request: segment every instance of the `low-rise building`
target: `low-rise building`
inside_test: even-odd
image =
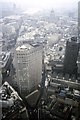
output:
[[[2,119],[4,120],[8,120],[6,119],[11,120],[15,120],[16,119],[17,120],[19,118],[24,120],[24,119],[28,120],[28,115],[27,110],[23,102],[23,101],[16,91],[6,82],[0,87],[0,109],[2,109]]]

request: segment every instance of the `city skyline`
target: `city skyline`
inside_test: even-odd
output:
[[[1,12],[0,17],[0,45],[1,51],[0,58],[0,76],[1,80],[0,87],[0,118],[3,120],[42,120],[80,120],[80,41],[79,33],[80,34],[79,28],[80,16],[80,8],[78,0],[66,0],[68,1],[60,0],[32,0],[22,0],[24,1],[18,0],[0,0],[0,8]],[[36,12],[38,14],[32,14]]]

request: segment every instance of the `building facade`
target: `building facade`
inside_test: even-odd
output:
[[[16,70],[17,82],[19,87],[20,93],[24,95],[25,92],[30,92],[35,89],[37,89],[35,88],[39,85],[37,84],[40,84],[42,77],[42,46],[30,45],[31,44],[27,44],[17,47],[15,55],[16,66]]]
[[[76,38],[71,38],[71,41],[67,41],[66,46],[65,54],[64,63],[64,68],[63,72],[66,73],[71,74],[69,75],[76,74],[77,74],[77,64],[78,50],[78,43],[75,41],[77,41]]]

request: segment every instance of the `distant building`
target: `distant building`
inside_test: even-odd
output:
[[[41,83],[42,75],[42,48],[44,47],[36,45],[25,44],[25,45],[20,46],[16,48],[15,57],[16,67],[16,71],[17,81],[21,95],[24,95],[25,91],[27,94],[27,92],[31,92],[33,90],[37,88],[35,87],[39,86],[37,85]]]
[[[15,3],[11,2],[0,2],[0,12],[1,10],[0,14],[0,18],[2,18],[6,16],[8,16],[14,14],[15,14],[16,7]]]
[[[48,35],[47,40],[48,38],[48,44],[49,46],[53,46],[57,41],[58,43],[58,41],[61,37],[61,35],[59,34],[54,34],[52,35]]]
[[[78,3],[78,33],[79,43],[80,41],[80,0]]]
[[[77,64],[78,50],[78,43],[76,42],[77,40],[77,38],[73,37],[72,36],[71,41],[67,41],[66,46],[65,54],[64,63],[64,68],[63,72],[66,73],[73,75],[71,74],[77,74]]]

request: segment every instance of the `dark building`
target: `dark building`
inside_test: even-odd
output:
[[[78,34],[79,44],[80,42],[80,0],[78,3]]]
[[[53,72],[60,73],[64,72],[63,71],[63,61],[61,60],[50,60],[48,65],[51,66],[52,70],[52,75],[53,73]]]
[[[72,37],[70,41],[67,41],[66,46],[65,54],[64,63],[64,68],[63,72],[66,73],[71,74],[69,75],[75,74],[77,77],[77,65],[76,61],[77,63],[78,51],[78,47],[77,38],[76,37]]]
[[[79,48],[78,60],[77,64],[78,62],[77,66],[78,64],[78,74],[80,77],[80,0],[78,3],[78,36]],[[80,79],[80,78],[79,77],[79,79]]]
[[[24,120],[28,120],[28,113],[26,107],[23,102],[23,101],[16,91],[6,82],[0,87],[0,111],[1,109],[0,113],[2,110],[2,120],[20,120],[18,119]]]

